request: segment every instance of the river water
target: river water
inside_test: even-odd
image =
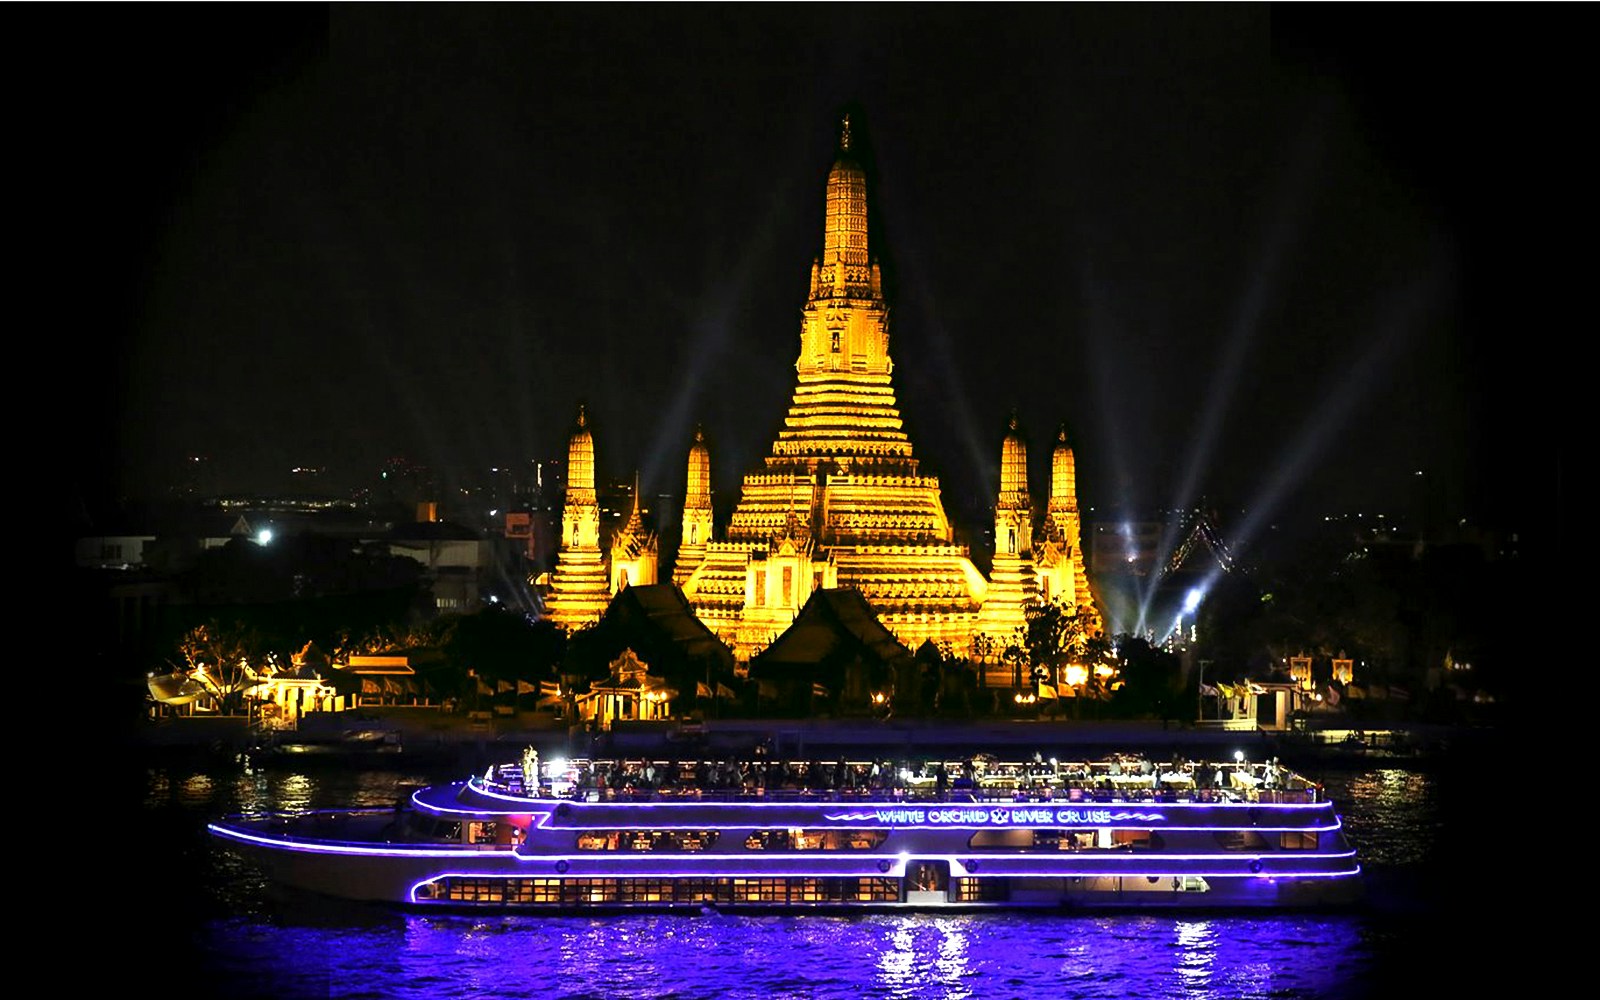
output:
[[[104,962],[73,970],[85,984],[97,978],[112,986],[140,970],[156,975],[170,997],[616,997],[774,1000],[778,998],[1363,998],[1470,987],[1484,956],[1473,945],[1500,913],[1466,844],[1490,757],[1470,750],[1425,764],[1380,763],[1324,768],[1301,761],[1299,770],[1322,781],[1340,807],[1366,872],[1369,900],[1354,912],[1257,915],[1143,914],[1098,916],[1025,914],[808,916],[648,915],[597,918],[488,915],[421,915],[282,893],[203,832],[208,817],[241,810],[390,805],[399,784],[461,777],[460,767],[387,766],[365,769],[253,765],[245,758],[125,759],[106,764],[122,777],[120,812],[136,819],[119,846],[137,851],[138,862],[90,878],[102,894],[109,883],[124,914]]]

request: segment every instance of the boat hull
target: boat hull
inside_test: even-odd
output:
[[[282,837],[263,825],[213,824],[211,830],[276,883],[319,895],[412,908],[544,912],[664,910],[690,912],[921,910],[946,911],[1005,909],[1127,910],[1280,909],[1347,906],[1362,899],[1359,869],[1349,864],[1317,874],[1183,875],[1206,864],[1146,858],[1132,874],[1040,875],[1021,872],[1028,859],[976,860],[926,859],[943,867],[937,888],[919,888],[913,876],[920,858],[784,857],[755,858],[706,856],[668,870],[647,858],[598,859],[528,856],[508,847],[463,847],[375,842],[370,839]],[[383,812],[352,817],[370,838],[387,827]],[[986,866],[1008,870],[1008,874],[973,874]]]

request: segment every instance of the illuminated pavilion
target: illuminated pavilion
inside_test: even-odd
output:
[[[965,652],[978,634],[988,635],[1000,649],[1013,640],[1027,605],[1049,598],[1094,608],[1082,560],[1073,455],[1063,428],[1052,456],[1051,492],[1043,526],[1036,534],[1027,478],[1026,450],[1014,417],[1002,443],[1002,471],[995,518],[996,555],[988,578],[975,566],[966,547],[955,543],[936,477],[922,473],[898,411],[879,263],[869,254],[866,174],[854,153],[848,115],[842,123],[838,153],[827,180],[823,253],[812,264],[809,296],[803,308],[796,386],[783,426],[761,470],[744,476],[739,502],[721,540],[713,539],[709,452],[698,429],[689,452],[681,539],[671,576],[700,620],[746,661],[787,629],[815,590],[842,587],[859,590],[893,634],[912,649],[929,640]],[[620,580],[602,567],[593,490],[593,443],[581,411],[572,442],[558,566],[553,581],[550,615],[569,629],[597,619]],[[634,571],[632,583],[655,583],[653,561],[648,580]],[[641,530],[630,522],[630,540]]]

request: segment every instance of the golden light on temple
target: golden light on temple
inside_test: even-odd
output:
[[[594,443],[585,408],[580,406],[569,442],[566,498],[562,518],[558,563],[552,582],[552,595],[547,607],[547,615],[562,627],[572,630],[599,619],[607,607],[611,594],[606,566],[599,545],[600,514],[595,486]]]
[[[816,589],[843,587],[858,589],[897,639],[914,649],[925,641],[969,649],[975,636],[990,636],[998,649],[1025,623],[1024,609],[1044,597],[1093,608],[1082,561],[1071,449],[1062,430],[1052,461],[1050,505],[1035,545],[1034,514],[1027,486],[1026,446],[1014,419],[1005,437],[996,518],[996,555],[987,578],[975,565],[944,510],[939,479],[922,473],[898,408],[881,271],[870,244],[867,176],[846,116],[825,187],[821,253],[811,262],[808,294],[801,308],[795,387],[787,413],[761,469],[743,477],[738,500],[722,538],[713,539],[708,445],[698,429],[689,450],[682,532],[671,576],[698,617],[744,661],[787,629]],[[551,615],[563,624],[581,624],[603,613],[605,592],[620,589],[616,560],[636,558],[613,547],[610,577],[603,566],[597,535],[590,533],[593,445],[581,412],[579,422],[588,451],[580,457],[575,434],[569,485],[578,484],[581,496],[564,507],[560,564],[554,579]],[[587,459],[590,478],[580,479],[579,458]]]

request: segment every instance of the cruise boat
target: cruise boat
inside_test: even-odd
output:
[[[389,808],[230,816],[209,825],[210,831],[282,884],[331,896],[424,908],[532,910],[727,909],[1225,908],[1330,906],[1359,899],[1361,869],[1337,811],[1318,785],[1274,762],[1159,762],[1132,756],[1071,763],[1055,759],[1006,762],[987,757],[910,765],[880,761],[539,761],[532,751],[465,780],[421,788]]]

